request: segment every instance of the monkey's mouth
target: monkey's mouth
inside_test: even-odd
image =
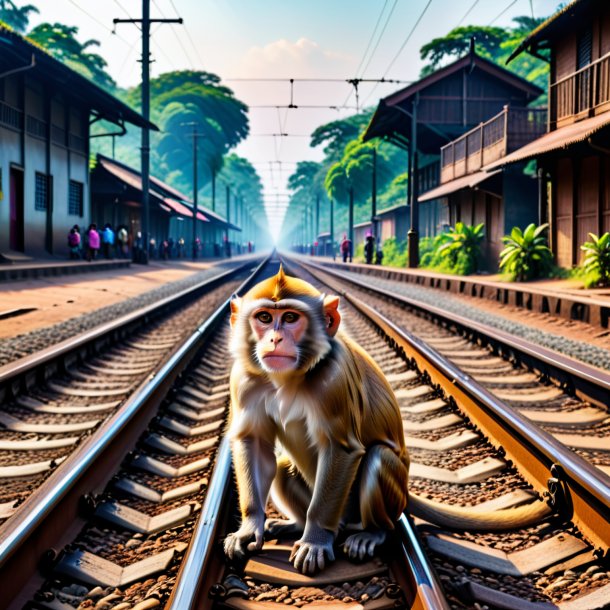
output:
[[[280,370],[289,368],[293,367],[297,360],[297,358],[293,355],[283,354],[279,354],[272,352],[264,355],[262,359],[265,366],[271,369],[276,370]]]

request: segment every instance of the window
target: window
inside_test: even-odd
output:
[[[68,213],[71,215],[83,216],[83,183],[76,181],[70,179],[69,188]]]
[[[590,64],[592,60],[592,28],[588,28],[578,37],[577,46],[577,69],[583,68]]]
[[[47,210],[49,198],[49,177],[45,174],[36,171],[35,180],[35,210],[43,211]]]

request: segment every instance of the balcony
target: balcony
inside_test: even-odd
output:
[[[547,109],[534,109],[505,106],[500,113],[441,148],[441,183],[445,183],[455,179],[475,172],[544,134],[547,126]]]
[[[610,110],[610,53],[552,84],[549,90],[550,128],[554,129]]]

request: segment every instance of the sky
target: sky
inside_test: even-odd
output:
[[[272,235],[278,235],[289,194],[286,183],[298,160],[322,160],[322,150],[309,147],[309,135],[317,126],[355,113],[363,106],[376,105],[381,98],[417,79],[422,65],[418,49],[431,39],[442,36],[458,25],[481,25],[510,26],[513,17],[523,15],[548,16],[557,10],[559,0],[150,0],[151,19],[183,17],[183,25],[153,24],[151,30],[152,77],[171,70],[200,69],[217,74],[249,108],[250,134],[234,151],[249,159],[260,174],[264,188],[264,199]],[[117,24],[113,34],[113,18],[141,18],[142,1],[136,0],[32,0],[41,13],[31,16],[30,27],[46,21],[78,26],[78,40],[96,39],[101,43],[97,52],[107,60],[109,72],[121,87],[133,86],[141,80],[141,32],[134,24]],[[360,83],[357,100],[352,86],[345,81],[353,77],[402,81],[393,83]],[[290,103],[301,106],[297,109],[276,108]],[[278,80],[246,80],[242,79],[282,79]]]

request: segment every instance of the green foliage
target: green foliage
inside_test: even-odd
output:
[[[331,122],[320,126],[313,131],[311,138],[311,146],[315,147],[326,144],[323,150],[326,156],[326,163],[329,165],[333,162],[340,160],[348,143],[358,138],[361,133],[363,133],[372,115],[372,110],[367,110],[365,112]]]
[[[545,20],[545,18],[535,19],[524,15],[513,19],[514,26],[510,28],[501,28],[489,26],[461,26],[450,31],[446,36],[437,38],[422,46],[420,50],[420,55],[423,60],[429,60],[421,72],[421,76],[426,76],[448,62],[464,55],[468,51],[471,37],[475,38],[475,49],[477,54],[513,71],[520,76],[546,90],[549,68],[549,64],[526,53],[521,54],[506,66],[506,60],[528,34]],[[543,103],[542,98],[539,103]]]
[[[397,240],[395,236],[387,239],[383,243],[383,264],[388,266],[397,267],[406,267],[408,260],[407,240]]]
[[[552,253],[548,247],[545,232],[549,228],[546,223],[537,227],[533,222],[523,231],[518,227],[514,227],[509,235],[502,238],[505,247],[500,254],[500,269],[508,274],[513,281],[526,281],[539,278],[548,277],[552,267]]]
[[[99,46],[99,41],[91,39],[82,43],[77,40],[78,27],[65,25],[60,23],[42,23],[29,32],[28,38],[45,49],[57,59],[82,75],[109,91],[113,91],[117,85],[106,70],[107,63],[99,54],[89,51],[90,47]]]
[[[599,237],[593,233],[589,233],[591,241],[585,242],[581,247],[585,254],[584,260],[582,266],[586,274],[584,279],[586,287],[601,286],[610,286],[610,233],[607,232]]]
[[[359,263],[365,263],[364,243],[360,243],[356,245],[355,251],[353,257],[353,261]]]
[[[475,226],[469,226],[462,222],[457,222],[454,228],[452,227],[445,233],[441,234],[438,244],[437,252],[446,263],[451,272],[460,275],[468,275],[477,272],[477,263],[480,252],[480,247],[484,237],[484,224],[481,223]]]
[[[33,5],[27,5],[19,7],[11,0],[0,0],[0,21],[4,22],[13,29],[21,34],[25,33],[29,24],[30,13],[40,13],[37,7]]]
[[[426,74],[422,72],[422,76],[434,72],[446,60],[452,58],[456,59],[462,56],[468,51],[471,37],[475,39],[475,48],[478,55],[491,59],[499,55],[501,43],[506,39],[507,34],[504,28],[485,26],[462,26],[453,29],[446,36],[433,39],[420,48],[420,56],[422,60],[428,60],[429,64],[424,69]]]

